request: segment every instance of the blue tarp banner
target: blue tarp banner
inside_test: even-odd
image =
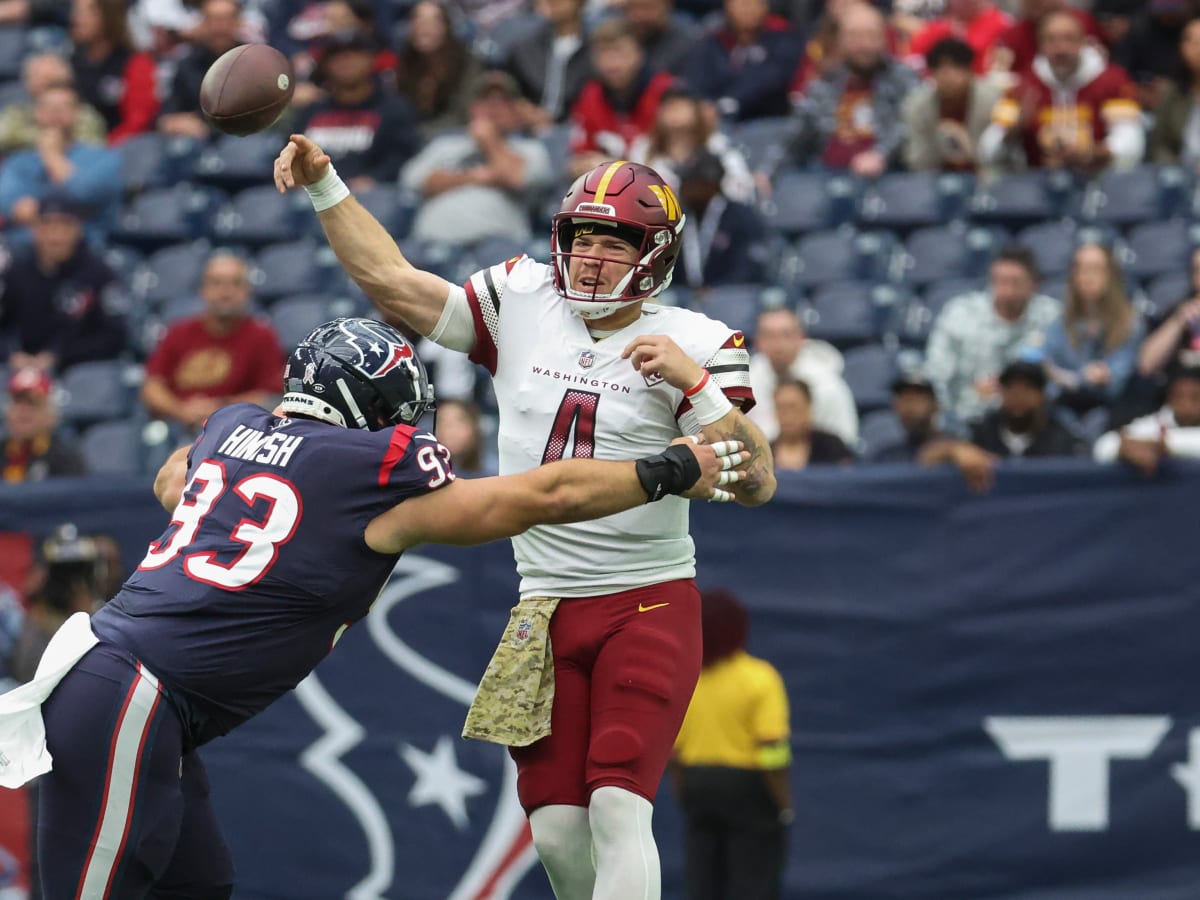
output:
[[[888,467],[808,473],[785,481],[775,502],[754,510],[695,504],[693,517],[702,586],[732,587],[752,609],[751,649],[783,671],[792,702],[796,823],[792,830],[785,897],[867,900],[1193,900],[1200,895],[1200,553],[1197,547],[1200,469],[1175,463],[1151,481],[1123,469],[1063,463],[1004,468],[989,495],[970,496],[957,474]],[[512,772],[503,749],[458,738],[467,703],[516,595],[510,548],[501,542],[481,549],[425,548],[404,558],[368,619],[349,631],[313,678],[255,721],[204,749],[214,793],[239,869],[238,898],[317,900],[342,897],[408,900],[550,899],[512,795]],[[99,486],[90,481],[0,491],[0,530],[45,531],[66,518],[119,537],[132,564],[166,521],[140,481]],[[682,898],[679,814],[664,790],[655,816],[667,898]]]

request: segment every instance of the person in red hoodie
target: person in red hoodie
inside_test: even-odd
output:
[[[634,156],[635,145],[646,142],[655,125],[657,111],[662,95],[674,83],[674,77],[666,72],[653,73],[647,65],[644,52],[633,29],[625,20],[613,18],[600,23],[591,34],[593,65],[599,77],[586,83],[571,112],[572,132],[570,169],[575,178],[605,161]]]
[[[83,101],[96,109],[104,116],[109,130],[108,143],[117,144],[133,135],[151,130],[158,115],[159,103],[156,92],[156,65],[150,53],[135,51],[127,28],[127,0],[73,0],[71,11],[70,32],[74,47],[71,59],[75,80]]]

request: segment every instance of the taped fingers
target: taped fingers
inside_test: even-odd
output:
[[[729,456],[719,457],[722,462],[722,470],[728,470],[733,469],[742,464],[750,459],[750,454],[747,452],[740,452]]]
[[[708,499],[708,502],[717,502],[719,503],[730,502],[734,499],[734,495],[727,491],[722,490],[718,488],[714,488],[712,494]]]

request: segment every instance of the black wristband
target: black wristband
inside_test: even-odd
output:
[[[635,464],[637,475],[648,497],[648,502],[654,502],[669,494],[680,494],[688,490],[699,480],[701,473],[699,462],[694,453],[686,445],[672,445],[661,454],[637,460]]]

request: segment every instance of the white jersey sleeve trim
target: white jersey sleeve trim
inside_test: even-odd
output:
[[[476,339],[473,319],[466,292],[462,286],[451,284],[441,316],[434,328],[428,336],[431,341],[449,349],[469,353],[474,347]]]

